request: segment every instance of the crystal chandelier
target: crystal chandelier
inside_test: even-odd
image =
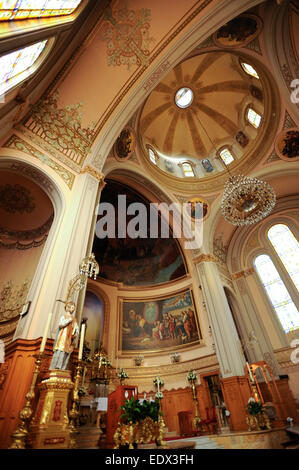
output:
[[[242,175],[231,175],[227,182],[226,182],[221,206],[223,218],[232,224],[240,226],[256,223],[266,217],[271,212],[275,205],[276,197],[274,190],[269,184],[264,181],[259,180],[255,178]]]

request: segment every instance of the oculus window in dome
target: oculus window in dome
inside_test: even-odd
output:
[[[83,0],[11,0],[0,1],[0,21],[5,21],[22,20],[34,18],[42,18],[60,16],[69,15],[74,12],[81,2]]]
[[[171,174],[171,178],[186,179],[191,183],[192,179],[206,179],[226,170],[218,156],[221,149],[230,149],[223,152],[223,160],[233,165],[239,162],[254,145],[261,131],[261,122],[267,102],[263,88],[265,81],[257,66],[242,58],[236,53],[224,51],[215,51],[194,56],[182,62],[169,72],[150,94],[144,104],[139,118],[138,127],[139,140],[146,163],[150,163],[148,152],[149,145],[156,154],[155,165],[149,166],[159,179],[160,173]],[[256,80],[253,87],[251,71],[258,74],[262,79]],[[186,161],[190,167],[186,173],[184,166]],[[248,72],[244,73],[244,64],[249,67]],[[258,112],[251,108],[257,106]]]
[[[156,285],[178,279],[186,275],[185,263],[181,253],[177,239],[173,238],[171,230],[168,238],[161,238],[162,231],[169,228],[168,223],[159,217],[158,238],[152,238],[150,232],[150,224],[146,224],[148,228],[144,238],[130,238],[126,233],[123,238],[117,237],[119,224],[125,228],[138,214],[139,209],[132,215],[126,215],[126,210],[132,203],[141,203],[146,210],[148,222],[150,218],[150,206],[148,201],[134,190],[118,182],[107,180],[107,184],[101,194],[101,203],[111,203],[115,210],[116,238],[98,238],[96,231],[92,250],[100,266],[98,278],[133,286]],[[119,211],[119,196],[125,196],[126,209]],[[98,216],[98,223],[105,216],[105,212],[102,216]]]
[[[0,95],[4,94],[10,89],[17,85],[30,76],[36,69],[37,62],[41,57],[41,55],[45,50],[48,41],[45,40],[10,53],[0,57]]]

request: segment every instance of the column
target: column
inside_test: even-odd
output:
[[[212,255],[208,255],[202,254],[195,260],[201,282],[203,294],[210,324],[215,343],[217,356],[220,367],[222,378],[237,376],[244,376],[245,359],[241,347],[236,329],[228,303],[217,267],[216,260]]]
[[[85,257],[89,244],[90,233],[97,208],[99,196],[99,181],[100,189],[104,187],[102,174],[87,165],[76,178],[75,183],[69,198],[65,203],[65,208],[53,248],[49,255],[47,264],[41,268],[42,276],[35,284],[32,294],[30,310],[28,314],[20,320],[14,339],[21,337],[28,339],[33,339],[42,336],[48,315],[51,311],[53,315],[50,329],[48,336],[54,338],[56,333],[57,325],[64,306],[58,299],[65,301],[69,281],[78,274],[80,261]]]

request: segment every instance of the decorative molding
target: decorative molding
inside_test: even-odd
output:
[[[265,164],[267,163],[271,163],[275,161],[280,160],[280,158],[277,154],[275,150],[273,149],[272,153],[270,155],[266,161]]]
[[[294,128],[292,127],[297,127],[296,124],[287,111],[286,110],[284,120],[283,129]]]
[[[254,274],[255,271],[254,268],[250,268],[246,270],[245,270],[235,273],[232,274],[232,278],[235,280],[248,277],[250,275]]]
[[[244,48],[247,49],[251,50],[255,52],[260,55],[263,55],[261,50],[260,45],[259,39],[257,36],[254,40],[247,44]]]
[[[166,71],[170,69],[171,65],[169,61],[167,60],[159,66],[146,81],[143,87],[146,92],[150,91],[161,79],[164,75]]]
[[[21,173],[37,182],[37,184],[45,188],[51,193],[54,191],[54,187],[47,177],[43,175],[44,174],[40,171],[27,164],[25,164],[17,162],[10,162],[9,164],[4,167],[8,169]]]
[[[212,262],[217,263],[217,259],[213,255],[209,254],[201,254],[197,257],[193,258],[193,262],[196,264],[198,264],[202,262]]]
[[[18,285],[14,285],[10,279],[2,288],[0,294],[0,312],[1,318],[0,325],[10,319],[19,315],[20,311],[24,304],[28,293],[31,282],[29,279],[26,279],[21,286]]]
[[[99,181],[101,189],[103,189],[106,185],[105,181],[104,183],[104,179],[105,175],[101,172],[89,165],[88,165],[81,169],[80,174],[84,174],[87,173]]]
[[[100,39],[107,43],[107,62],[108,66],[117,66],[126,65],[130,70],[130,66],[137,66],[148,67],[150,52],[148,48],[153,39],[149,36],[149,32],[151,19],[151,13],[149,9],[143,8],[139,10],[129,10],[127,5],[122,1],[118,1],[112,6],[108,5],[104,12],[100,34]]]
[[[58,102],[59,98],[59,92],[57,91],[51,95],[47,95],[41,99],[33,106],[30,117],[24,125],[31,132],[41,138],[57,150],[63,154],[68,161],[74,162],[81,167],[89,152],[95,136],[93,124],[85,128],[82,127],[82,111],[83,103],[71,104],[64,108],[59,106]]]
[[[17,212],[21,214],[25,212],[30,213],[34,211],[35,207],[35,202],[28,188],[18,184],[12,185],[7,183],[4,185],[0,185],[0,207],[5,211],[13,214]]]
[[[213,246],[213,253],[220,264],[225,264],[227,259],[227,251],[228,247],[223,245],[222,237],[222,233],[221,235],[214,239]]]
[[[47,156],[41,153],[34,147],[16,135],[14,133],[5,143],[2,147],[9,148],[19,150],[32,156],[40,160],[41,163],[45,164],[54,170],[63,180],[71,190],[75,179],[75,175],[68,170],[63,167]]]

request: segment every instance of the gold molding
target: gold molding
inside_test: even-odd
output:
[[[233,280],[237,280],[239,279],[248,277],[250,275],[254,274],[255,271],[253,267],[236,273],[233,273],[232,276]]]
[[[97,170],[91,166],[90,165],[86,165],[85,167],[80,170],[80,174],[84,174],[87,173],[99,181],[100,185],[100,188],[103,189],[106,185],[107,183],[104,181],[105,175],[101,172]]]
[[[196,264],[203,262],[212,262],[217,263],[217,260],[214,255],[208,254],[200,254],[200,255],[194,258],[193,259],[192,261]]]

